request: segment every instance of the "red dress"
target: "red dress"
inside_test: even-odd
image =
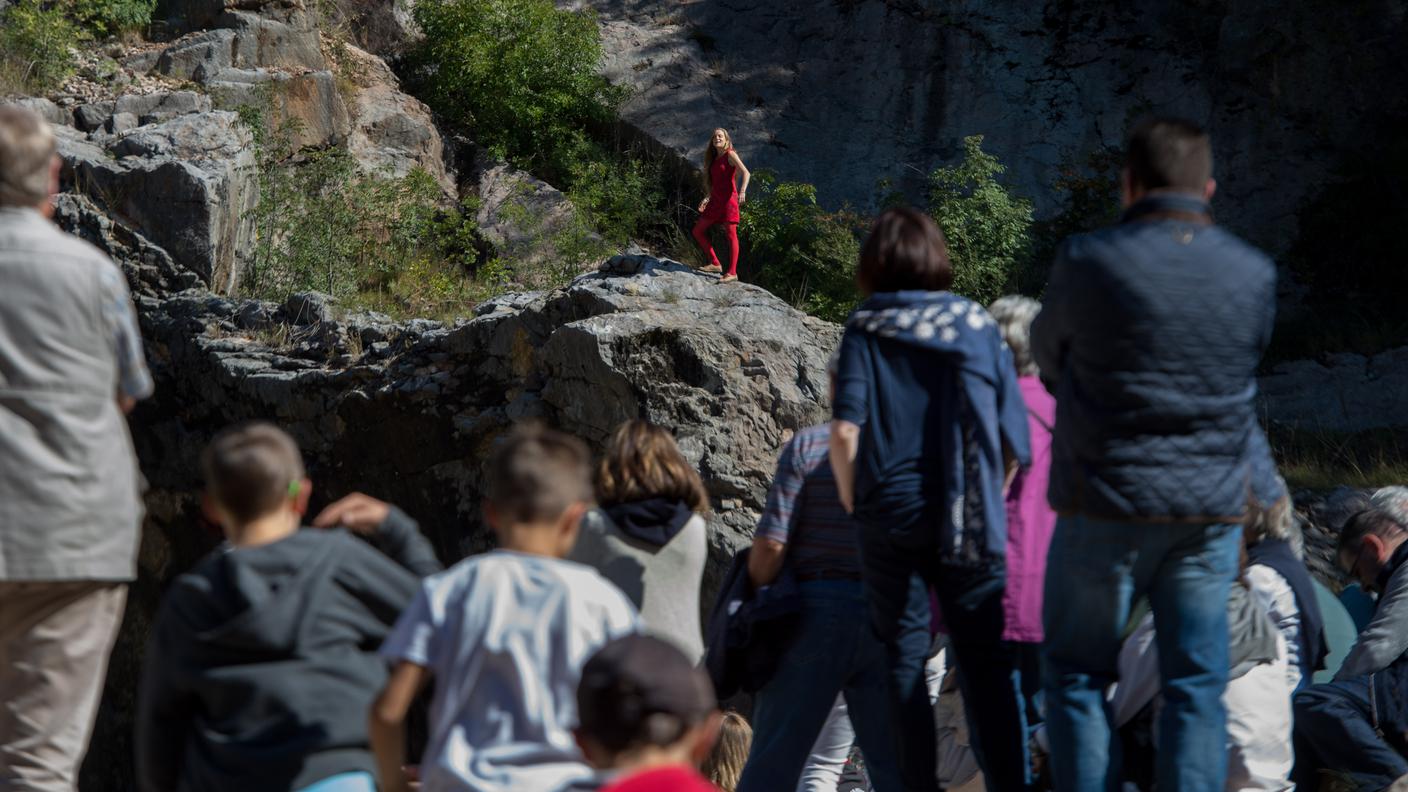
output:
[[[738,194],[735,183],[736,168],[732,163],[730,156],[732,148],[717,156],[710,168],[711,191],[709,201],[702,214],[702,219],[718,223],[739,223],[739,209]]]

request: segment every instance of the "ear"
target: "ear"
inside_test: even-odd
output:
[[[201,508],[203,517],[212,524],[219,526],[223,526],[225,522],[220,509],[212,496],[208,493],[203,493],[201,500]]]
[[[482,512],[485,521],[493,531],[498,531],[499,527],[499,518],[497,510],[492,502],[486,499],[483,504]]]
[[[718,739],[724,714],[718,710],[714,710],[705,720],[691,730],[693,743],[690,749],[690,759],[696,767],[701,766],[711,753]]]
[[[60,191],[60,177],[63,161],[59,155],[55,154],[50,165],[48,195],[40,207],[41,214],[47,218],[52,218],[54,211],[54,198]]]
[[[1139,198],[1132,180],[1132,174],[1127,166],[1121,170],[1120,180],[1121,202],[1122,208],[1128,208]]]
[[[571,549],[575,544],[582,520],[589,508],[588,504],[581,502],[575,502],[566,509],[558,520],[557,528],[567,550]]]
[[[597,742],[579,729],[573,729],[574,740],[582,754],[593,767],[600,769],[610,769],[610,757],[606,755]]]
[[[300,515],[306,515],[308,511],[308,506],[313,489],[313,485],[310,479],[306,478],[300,479],[298,490],[293,499],[293,508],[296,513]]]
[[[1386,544],[1381,537],[1373,534],[1366,534],[1363,538],[1363,544],[1369,551],[1376,561],[1382,563],[1386,561],[1388,556],[1388,550]]]
[[[1204,200],[1210,202],[1215,194],[1217,187],[1217,183],[1215,179],[1209,179],[1204,188]]]

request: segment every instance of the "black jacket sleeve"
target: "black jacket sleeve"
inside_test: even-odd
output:
[[[171,600],[179,596],[178,590],[173,590],[159,611],[144,659],[142,679],[139,690],[135,737],[135,759],[139,786],[142,792],[174,792],[178,787],[182,772],[181,766],[187,737],[191,732],[196,698],[181,685],[181,630]]]
[[[443,567],[429,542],[420,531],[418,523],[398,507],[392,506],[387,517],[371,537],[373,545],[398,564],[421,578],[442,571]]]

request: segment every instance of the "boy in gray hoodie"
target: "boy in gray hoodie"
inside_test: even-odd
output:
[[[419,578],[442,568],[415,522],[398,510],[362,495],[349,496],[324,512],[316,522],[328,526],[340,523],[369,534],[370,544],[342,530],[300,529],[311,491],[296,443],[285,433],[270,424],[255,423],[223,432],[205,452],[206,510],[221,523],[228,541],[174,582],[163,601],[151,634],[140,695],[136,742],[138,776],[143,792],[247,790],[373,790],[374,763],[369,749],[366,713],[387,672],[375,652],[418,589]]]

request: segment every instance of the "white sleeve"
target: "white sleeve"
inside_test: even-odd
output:
[[[1113,724],[1117,728],[1132,720],[1160,691],[1160,675],[1156,648],[1153,616],[1149,613],[1122,644],[1118,658],[1119,680],[1107,696]]]

